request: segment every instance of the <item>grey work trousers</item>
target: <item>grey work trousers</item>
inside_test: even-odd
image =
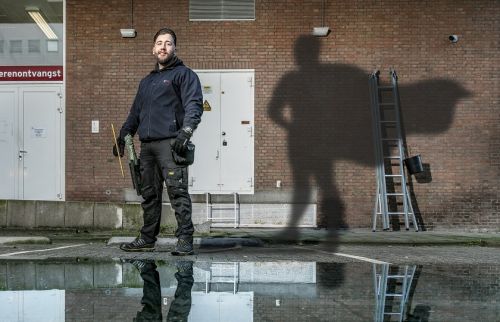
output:
[[[190,196],[188,192],[188,171],[187,166],[182,166],[178,165],[174,162],[170,143],[170,139],[141,143],[140,162],[140,166],[142,185],[142,196],[144,200],[142,203],[144,224],[141,230],[141,237],[148,243],[156,242],[156,238],[159,233],[161,216],[162,202],[163,182],[166,183],[167,190],[171,205],[174,210],[177,223],[176,237],[186,239],[191,239],[194,231],[191,215],[192,215],[192,205]]]

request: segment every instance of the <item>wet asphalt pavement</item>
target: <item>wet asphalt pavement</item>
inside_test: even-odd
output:
[[[119,249],[119,239],[95,236],[88,238],[31,238],[36,244],[21,244],[19,239],[5,238],[0,244],[0,321],[58,321],[170,321],[257,321],[271,322],[292,321],[393,321],[401,315],[404,321],[500,321],[500,307],[497,302],[500,295],[500,250],[494,238],[483,243],[481,238],[467,236],[413,235],[401,234],[341,236],[341,242],[334,244],[311,238],[297,242],[279,242],[247,236],[197,239],[194,256],[177,257],[170,254],[175,242],[175,238],[161,238],[154,252],[124,252]],[[381,243],[380,236],[387,239]]]
[[[417,246],[407,245],[378,245],[368,244],[364,245],[352,244],[345,244],[335,245],[319,243],[299,244],[294,243],[282,244],[263,244],[259,246],[248,246],[227,242],[214,246],[206,247],[202,245],[195,246],[195,255],[186,257],[193,261],[282,261],[286,260],[299,261],[330,262],[383,262],[397,264],[485,264],[500,265],[500,248],[462,245],[436,245],[432,246],[424,245]],[[0,260],[21,260],[34,259],[32,260],[72,258],[106,260],[111,259],[130,259],[134,258],[171,261],[175,261],[180,258],[170,255],[173,245],[160,245],[152,252],[122,252],[117,245],[108,245],[104,242],[100,241],[87,242],[83,241],[61,242],[39,245],[0,245]]]

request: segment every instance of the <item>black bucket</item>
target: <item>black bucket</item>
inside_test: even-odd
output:
[[[416,155],[405,159],[404,162],[407,168],[410,175],[420,173],[424,171],[422,162],[421,157],[420,155]]]

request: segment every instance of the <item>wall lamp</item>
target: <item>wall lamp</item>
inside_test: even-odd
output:
[[[322,23],[321,27],[313,27],[312,35],[318,37],[323,37],[328,36],[328,35],[330,32],[330,28],[327,26],[325,26],[325,1],[327,0],[323,0],[322,3]]]
[[[124,38],[135,38],[137,34],[135,29],[133,28],[129,28],[125,29],[120,29],[121,36]]]
[[[37,7],[26,7],[25,10],[38,26],[46,36],[48,39],[52,39],[53,40],[58,39],[57,35],[55,33],[49,25],[42,15],[40,11]]]
[[[325,26],[321,27],[313,27],[312,35],[315,36],[320,37],[329,36],[327,35],[331,32],[330,31],[329,27]]]
[[[134,21],[134,0],[131,0],[131,28],[124,28],[120,29],[121,36],[124,38],[135,38],[137,34],[137,33],[134,27],[133,29]]]

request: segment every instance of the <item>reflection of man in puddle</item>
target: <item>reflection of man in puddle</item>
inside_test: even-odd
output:
[[[180,261],[176,263],[178,271],[175,275],[177,282],[177,287],[175,292],[174,299],[171,304],[169,311],[167,315],[167,321],[188,321],[188,317],[191,307],[191,290],[194,282],[193,273],[193,262],[189,261]]]
[[[140,275],[144,282],[143,289],[143,296],[141,302],[143,306],[142,311],[138,312],[134,320],[138,322],[145,321],[162,321],[162,300],[159,276],[155,262],[151,260],[135,260],[131,262],[139,271]],[[173,300],[170,306],[166,321],[170,322],[178,322],[188,321],[188,317],[191,309],[191,290],[194,282],[193,273],[193,262],[189,261],[180,261],[176,263],[177,272],[174,274],[177,281],[177,286]]]

